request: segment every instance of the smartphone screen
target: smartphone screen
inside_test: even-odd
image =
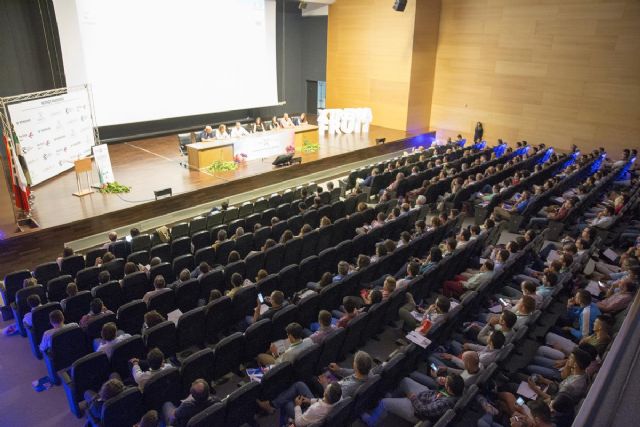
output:
[[[518,406],[522,406],[524,403],[524,399],[522,397],[518,397],[517,401],[516,399],[516,403]]]
[[[127,235],[125,238],[125,239],[127,242],[131,242],[132,238],[130,235]]]
[[[438,372],[438,369],[435,363],[431,363],[430,368],[431,366],[431,368],[434,372]]]
[[[501,298],[499,298],[499,300],[501,303],[502,304],[506,306],[506,305],[510,305],[509,304],[505,299]]]
[[[262,294],[260,293],[258,293],[258,299],[261,304],[265,303],[264,302],[264,298]]]

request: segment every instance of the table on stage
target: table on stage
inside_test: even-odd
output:
[[[254,133],[243,137],[220,140],[206,140],[202,142],[187,145],[189,166],[196,169],[206,168],[216,161],[233,161],[236,154],[246,154],[246,160],[251,160],[272,157],[285,153],[287,146],[294,145],[297,151],[301,149],[305,140],[314,143],[318,143],[318,126],[304,124],[293,128]]]

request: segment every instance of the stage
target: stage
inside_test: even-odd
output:
[[[118,195],[96,193],[80,198],[71,195],[77,189],[74,171],[66,172],[34,188],[36,197],[33,217],[41,226],[37,229],[7,235],[0,243],[0,276],[19,268],[33,268],[35,263],[55,260],[64,243],[183,209],[288,180],[301,177],[335,167],[406,149],[420,144],[406,138],[412,135],[402,131],[372,126],[368,134],[320,136],[319,151],[314,153],[295,153],[302,158],[302,164],[278,168],[271,165],[272,159],[249,161],[234,171],[211,173],[186,168],[180,165],[188,160],[180,155],[176,135],[110,145],[109,149],[115,177],[119,183],[132,187],[131,193]],[[153,190],[172,187],[173,197],[154,202]],[[387,143],[376,146],[376,138],[386,138]]]

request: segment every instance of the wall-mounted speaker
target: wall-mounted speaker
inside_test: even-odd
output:
[[[395,0],[395,2],[393,6],[393,8],[395,11],[402,12],[405,10],[407,4],[407,0]]]

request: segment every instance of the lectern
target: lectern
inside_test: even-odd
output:
[[[92,188],[91,182],[92,168],[92,161],[91,157],[87,157],[74,161],[74,168],[76,176],[77,185],[78,191],[72,194],[79,197],[85,196],[94,192]],[[82,178],[84,174],[86,183],[86,187],[82,187]]]

